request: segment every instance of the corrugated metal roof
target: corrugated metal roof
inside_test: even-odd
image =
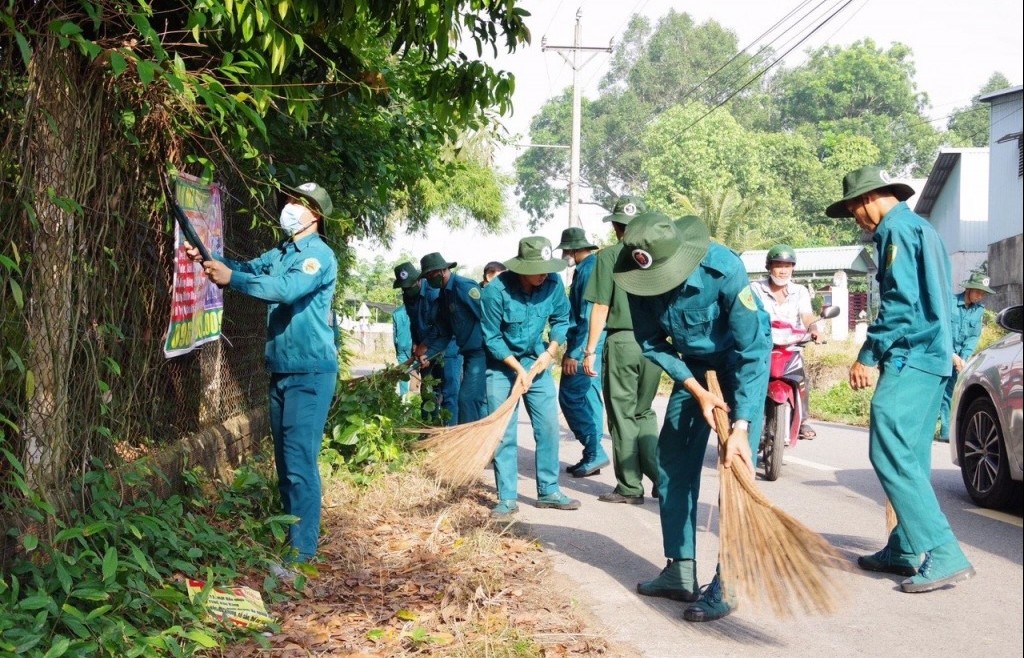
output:
[[[794,269],[795,273],[832,272],[841,270],[864,273],[872,272],[877,269],[875,263],[865,246],[844,246],[842,247],[826,247],[795,249],[797,262]],[[752,250],[740,255],[748,274],[766,273],[765,262],[768,250]]]

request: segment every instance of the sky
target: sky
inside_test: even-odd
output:
[[[1020,0],[974,0],[970,2],[943,3],[932,0],[852,0],[842,11],[789,54],[781,64],[791,68],[803,61],[807,50],[825,45],[847,46],[867,37],[884,49],[899,41],[912,49],[918,90],[927,94],[930,104],[927,114],[942,129],[951,111],[968,104],[995,71],[1001,72],[1015,85],[1021,84],[1024,61],[1024,22]],[[572,70],[557,52],[541,50],[542,37],[551,45],[572,45],[578,10],[584,46],[606,46],[624,31],[632,14],[645,14],[653,24],[670,10],[689,13],[699,24],[711,19],[736,33],[741,47],[760,43],[762,34],[800,5],[805,10],[819,3],[796,0],[693,0],[689,2],[662,0],[523,0],[518,4],[532,14],[527,20],[533,42],[512,54],[503,54],[492,64],[515,75],[514,113],[502,119],[508,134],[522,136],[515,142],[528,143],[529,122],[546,101],[572,85]],[[458,261],[467,274],[479,272],[488,260],[507,260],[515,256],[519,239],[528,235],[526,217],[510,189],[506,201],[511,216],[507,230],[499,236],[480,236],[476,229],[453,231],[434,221],[423,235],[398,235],[390,249],[371,242],[356,244],[358,256],[369,260],[380,254],[389,259],[406,252],[416,258],[436,250],[450,261]],[[599,81],[608,69],[611,54],[598,54],[580,72],[584,97],[597,98]],[[606,213],[597,206],[581,204],[580,214],[583,227],[591,238],[605,239],[609,227],[600,220]],[[537,231],[557,244],[562,230],[568,226],[568,208],[556,209],[554,219]],[[508,147],[496,153],[497,166],[511,175],[520,148]],[[815,17],[845,0],[827,0]],[[780,52],[789,46],[777,46]]]

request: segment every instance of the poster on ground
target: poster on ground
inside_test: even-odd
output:
[[[170,320],[164,347],[165,356],[169,358],[188,353],[201,345],[218,339],[221,332],[223,309],[223,292],[204,275],[200,264],[191,262],[185,254],[185,239],[176,221],[174,227],[174,272],[172,290]],[[177,201],[198,235],[213,255],[223,254],[223,227],[220,191],[218,184],[205,184],[193,177],[181,174],[174,180],[174,193]]]

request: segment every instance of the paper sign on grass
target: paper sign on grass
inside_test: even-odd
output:
[[[207,597],[206,608],[210,617],[218,621],[228,622],[241,627],[258,626],[263,626],[273,621],[268,612],[259,593],[248,587],[242,587],[212,588]],[[204,580],[187,579],[186,584],[189,597],[192,602],[205,586]]]

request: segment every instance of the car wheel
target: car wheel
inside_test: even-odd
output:
[[[989,398],[980,398],[971,403],[960,426],[958,450],[960,454],[962,477],[969,495],[977,505],[989,508],[1003,507],[1012,501],[1015,493],[1014,484],[1011,480],[1003,435],[995,408]]]

